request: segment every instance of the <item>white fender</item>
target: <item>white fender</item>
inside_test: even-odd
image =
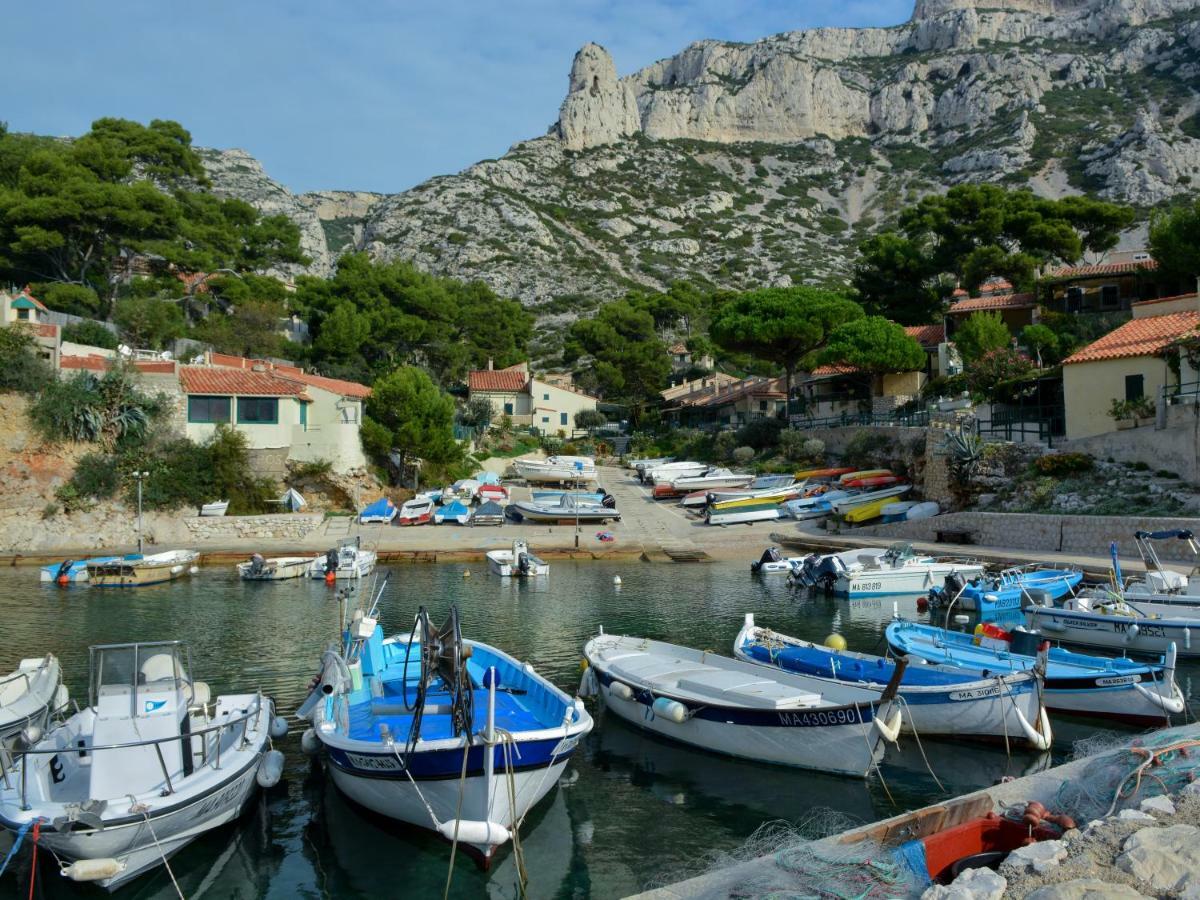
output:
[[[1136,639],[1140,631],[1139,626],[1135,623],[1129,626],[1125,636],[1125,643],[1131,643]]]
[[[286,736],[288,732],[288,722],[281,716],[273,716],[268,729],[270,737],[277,740]]]
[[[613,681],[609,687],[609,694],[623,700],[630,700],[633,696],[633,692],[631,687],[623,682]]]
[[[316,734],[313,728],[308,728],[303,733],[301,739],[301,748],[305,755],[312,757],[319,754],[321,747],[321,743]]]
[[[62,875],[76,882],[90,882],[114,877],[125,870],[126,864],[114,858],[98,858],[94,859],[81,859],[61,869]]]
[[[1044,706],[1040,706],[1038,718],[1040,729],[1035,729],[1026,718],[1014,702],[1014,711],[1027,740],[1032,747],[1038,750],[1048,750],[1052,742],[1049,720]]]
[[[1166,712],[1172,714],[1182,713],[1184,708],[1184,701],[1177,686],[1172,680],[1171,687],[1171,696],[1162,695],[1144,686],[1136,681],[1133,686],[1143,697]]]
[[[897,740],[902,724],[902,711],[897,705],[893,710],[886,723],[880,715],[874,718],[873,723],[881,735],[887,742],[895,744]]]
[[[438,830],[441,835],[451,841],[455,840],[457,824],[457,840],[461,843],[492,846],[504,844],[510,840],[510,831],[499,823],[489,821],[469,820],[449,820],[438,825]]]
[[[658,697],[653,701],[652,708],[655,716],[666,719],[680,725],[688,719],[688,710],[685,705],[666,697]]]
[[[261,757],[256,776],[256,780],[260,787],[268,789],[278,784],[282,776],[284,761],[284,754],[278,750],[270,750]]]

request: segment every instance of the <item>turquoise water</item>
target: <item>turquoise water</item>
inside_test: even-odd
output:
[[[903,753],[889,752],[882,779],[862,782],[728,760],[644,735],[614,717],[602,715],[557,789],[531,814],[522,830],[532,897],[616,897],[701,871],[714,853],[734,851],[767,819],[803,820],[815,809],[828,808],[868,821],[941,798],[917,747],[905,738]],[[553,563],[550,577],[540,584],[490,578],[481,564],[391,566],[381,620],[389,633],[406,630],[421,603],[437,622],[458,601],[466,634],[510,651],[571,692],[578,685],[581,645],[598,627],[727,652],[746,612],[753,611],[761,624],[818,641],[836,629],[854,650],[882,649],[882,629],[892,614],[892,601],[849,601],[795,595],[781,578],[751,579],[747,564]],[[34,567],[0,571],[0,672],[11,671],[19,658],[51,651],[61,658],[73,696],[85,697],[88,644],[175,638],[189,641],[194,675],[218,692],[263,689],[287,712],[296,708],[339,619],[332,591],[320,582],[242,583],[229,568],[207,568],[191,579],[136,591],[41,587]],[[262,797],[242,821],[192,844],[171,860],[185,897],[241,898],[441,896],[446,878],[450,847],[427,833],[372,816],[348,804],[301,751],[296,729],[281,745],[288,758],[284,783]],[[945,786],[955,794],[1051,764],[1051,754],[1006,756],[1002,749],[926,741],[924,751]],[[515,864],[507,848],[486,874],[460,856],[450,894],[457,897],[516,897]],[[72,885],[44,864],[38,871],[38,897],[99,896],[95,888]],[[171,898],[177,894],[162,870],[118,891],[119,898]],[[1054,722],[1057,758],[1096,728],[1060,720]],[[28,896],[28,857],[0,880],[0,897]],[[902,614],[916,616],[913,599],[899,601]],[[1179,673],[1185,691],[1196,666]]]

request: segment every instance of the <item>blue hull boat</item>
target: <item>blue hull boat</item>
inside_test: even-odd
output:
[[[1050,749],[1052,738],[1050,723],[1041,699],[1040,671],[983,676],[945,666],[909,665],[902,674],[898,693],[907,706],[903,727],[922,736],[944,736],[1021,744],[1037,750]],[[746,614],[744,627],[733,644],[736,657],[785,671],[872,689],[882,693],[896,673],[897,664],[893,659],[829,648],[777,633],[755,625],[753,614]]]
[[[63,562],[42,567],[40,571],[40,581],[44,583],[69,584],[89,582],[88,565],[106,564],[122,561],[134,561],[142,558],[141,554],[134,553],[121,556],[112,556],[73,560],[64,560]]]
[[[304,737],[308,748],[325,751],[334,783],[349,799],[379,814],[434,831],[486,862],[517,831],[527,812],[554,788],[581,739],[591,730],[593,722],[582,701],[570,697],[532,669],[492,646],[462,638],[456,607],[442,628],[435,628],[422,607],[412,633],[385,639],[374,609],[356,612],[339,649],[326,652],[318,686],[297,715],[311,717],[313,728]]]
[[[1184,699],[1175,681],[1175,654],[1173,649],[1157,664],[1145,664],[1128,659],[1092,656],[1055,647],[1049,648],[1044,679],[1046,708],[1053,712],[1109,719],[1140,725],[1160,725],[1184,710]],[[1011,642],[963,633],[906,621],[895,621],[887,626],[886,636],[892,651],[934,664],[988,677],[1032,670],[1038,664],[1037,647],[1045,639],[1036,632],[1014,630]]]
[[[436,509],[433,515],[434,524],[467,524],[470,518],[470,510],[461,500],[454,500],[449,503]]]
[[[935,608],[946,608],[952,604],[963,611],[978,611],[985,622],[1018,611],[1035,598],[1042,604],[1049,604],[1075,592],[1082,581],[1083,573],[1079,569],[1019,568],[1005,569],[997,575],[985,575],[966,582],[952,576],[947,577],[945,585],[931,589],[929,593],[930,605]]]

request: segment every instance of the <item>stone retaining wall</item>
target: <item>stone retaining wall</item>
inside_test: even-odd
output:
[[[1024,550],[1057,551],[1095,556],[1106,556],[1111,541],[1119,541],[1124,556],[1134,552],[1133,533],[1140,530],[1190,529],[1200,534],[1200,519],[1064,515],[1009,513],[962,512],[948,514],[929,519],[854,529],[854,535],[873,535],[894,540],[935,541],[938,530],[965,530],[973,533],[975,543],[986,546]],[[1185,542],[1169,541],[1156,545],[1161,557],[1173,561],[1194,562]]]
[[[316,530],[323,521],[323,515],[297,513],[248,516],[203,517],[195,516],[182,520],[190,536],[197,541],[220,541],[224,539],[256,538],[265,539],[302,539]]]

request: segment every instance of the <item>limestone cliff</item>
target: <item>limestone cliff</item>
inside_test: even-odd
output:
[[[1056,196],[1085,190],[1147,209],[1200,184],[1200,0],[919,0],[911,20],[892,28],[822,29],[784,33],[749,43],[702,41],[620,79],[606,50],[590,43],[575,55],[558,120],[545,136],[515,144],[506,155],[392,196],[329,192],[295,197],[267,177],[255,161],[236,150],[210,156],[210,170],[221,189],[300,222],[314,271],[325,273],[343,249],[365,249],[381,259],[408,259],[429,270],[482,281],[535,307],[545,324],[576,318],[608,296],[685,278],[731,287],[841,276],[848,267],[854,245],[914,198],[962,181],[997,181]]]

